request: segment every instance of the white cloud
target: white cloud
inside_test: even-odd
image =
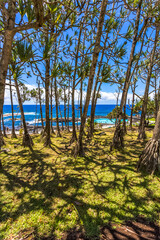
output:
[[[98,99],[97,104],[114,104],[116,103],[116,99],[117,93],[115,92],[108,92],[102,91],[100,92],[101,98]],[[4,104],[10,104],[10,95],[9,86],[7,86],[5,92],[5,99]],[[13,87],[12,86],[13,92],[13,98],[14,104],[18,104],[15,88]],[[78,103],[80,94],[79,95],[79,90],[76,90],[75,93],[75,104],[77,104]],[[34,89],[32,88],[37,88],[37,86],[35,85],[26,84],[27,88],[30,90]],[[129,99],[131,104],[132,98],[132,93],[128,93],[127,99]],[[25,104],[27,105],[31,104],[29,105],[35,104],[33,100],[29,101],[26,101]],[[153,91],[149,96],[153,99],[154,95]],[[83,99],[85,99],[86,93],[87,92],[83,92]],[[122,94],[123,93],[120,93],[119,98],[119,103],[122,95]],[[44,93],[42,97],[43,99],[44,97]],[[63,104],[63,101],[60,103]],[[43,90],[44,92],[44,87]],[[66,93],[67,95],[67,90]],[[136,98],[137,100],[137,97]],[[128,101],[127,102],[128,104]]]

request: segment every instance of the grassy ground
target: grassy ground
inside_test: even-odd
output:
[[[10,149],[10,152],[0,154],[2,160],[3,168],[0,173],[0,239],[6,239],[7,237],[16,236],[21,230],[25,229],[34,228],[39,236],[48,236],[52,233],[60,239],[63,233],[69,229],[76,227],[83,228],[87,235],[92,239],[99,234],[100,226],[106,225],[109,221],[119,223],[137,216],[144,216],[160,223],[160,175],[150,176],[144,173],[136,172],[136,166],[139,155],[144,147],[144,143],[136,140],[137,132],[133,132],[129,131],[125,138],[125,149],[122,151],[109,152],[109,147],[113,134],[113,129],[104,130],[107,135],[100,136],[98,131],[91,142],[86,142],[86,157],[74,159],[65,146],[69,144],[70,134],[66,134],[61,138],[52,137],[52,149],[44,148],[39,136],[34,135],[33,138],[35,144],[32,153],[29,149],[21,147],[21,139],[16,140],[6,139],[6,148]],[[151,137],[151,131],[146,134]]]

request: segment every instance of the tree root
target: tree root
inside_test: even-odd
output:
[[[117,124],[114,135],[112,143],[110,147],[110,151],[112,151],[114,149],[119,149],[124,147],[124,140],[123,138],[124,134],[123,129],[120,124]]]
[[[0,147],[3,147],[1,146],[6,145],[4,139],[2,135],[0,135]]]
[[[146,135],[145,130],[139,129],[139,133],[137,139],[141,140],[140,139],[146,140],[144,139],[146,139]]]
[[[27,133],[23,135],[23,140],[22,144],[24,147],[28,147],[32,149],[33,144],[34,146],[32,139],[29,134],[30,133]]]
[[[11,136],[12,139],[15,138],[17,139],[17,136],[14,131]]]
[[[71,153],[75,158],[79,156],[80,157],[84,157],[85,155],[84,149],[83,148],[79,143],[79,141],[77,141],[71,152]]]
[[[159,152],[160,142],[157,140],[151,139],[146,145],[142,153],[139,158],[139,161],[137,165],[137,170],[145,169],[145,170],[151,174],[154,174],[155,170],[158,169],[158,164]]]

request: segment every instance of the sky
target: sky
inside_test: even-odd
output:
[[[98,99],[97,104],[116,104],[117,86],[116,84],[112,85],[108,83],[103,83],[102,85],[100,95],[101,93],[101,97],[102,98]],[[31,74],[32,76],[28,78],[26,74],[23,74],[22,79],[25,83],[29,90],[30,90],[37,87],[36,82],[36,77],[32,74]],[[143,95],[145,87],[144,83],[141,82],[141,80],[138,81],[138,86],[136,89],[136,93],[141,96]],[[6,105],[10,104],[10,94],[7,86],[5,91],[5,95],[4,104]],[[130,52],[131,48],[131,44],[127,44],[127,50],[126,48],[127,53],[125,58],[124,60],[126,63],[129,59]],[[79,90],[76,90],[75,97],[75,103],[77,104]],[[132,93],[129,89],[128,98],[130,101],[131,102],[132,97]],[[32,100],[28,101],[30,102],[27,101],[23,104],[34,104],[34,101]],[[16,95],[14,95],[13,101],[14,99],[14,104],[18,104]],[[44,68],[41,64],[42,72],[44,71]],[[126,29],[122,29],[122,33],[126,31]],[[17,15],[17,20],[16,20],[18,23],[19,18]],[[70,30],[69,32],[70,36],[72,33]],[[84,98],[85,96],[85,91],[84,93]],[[121,93],[120,96],[119,101],[121,97]],[[153,97],[153,94],[150,96]],[[130,16],[133,17],[135,16]],[[137,48],[138,50],[138,45]]]

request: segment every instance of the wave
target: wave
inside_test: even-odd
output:
[[[24,115],[34,115],[37,113],[35,112],[24,112]],[[4,116],[2,117],[8,117],[12,116],[12,113],[6,113],[2,115]],[[14,113],[15,118],[17,116],[21,116],[21,113]]]

